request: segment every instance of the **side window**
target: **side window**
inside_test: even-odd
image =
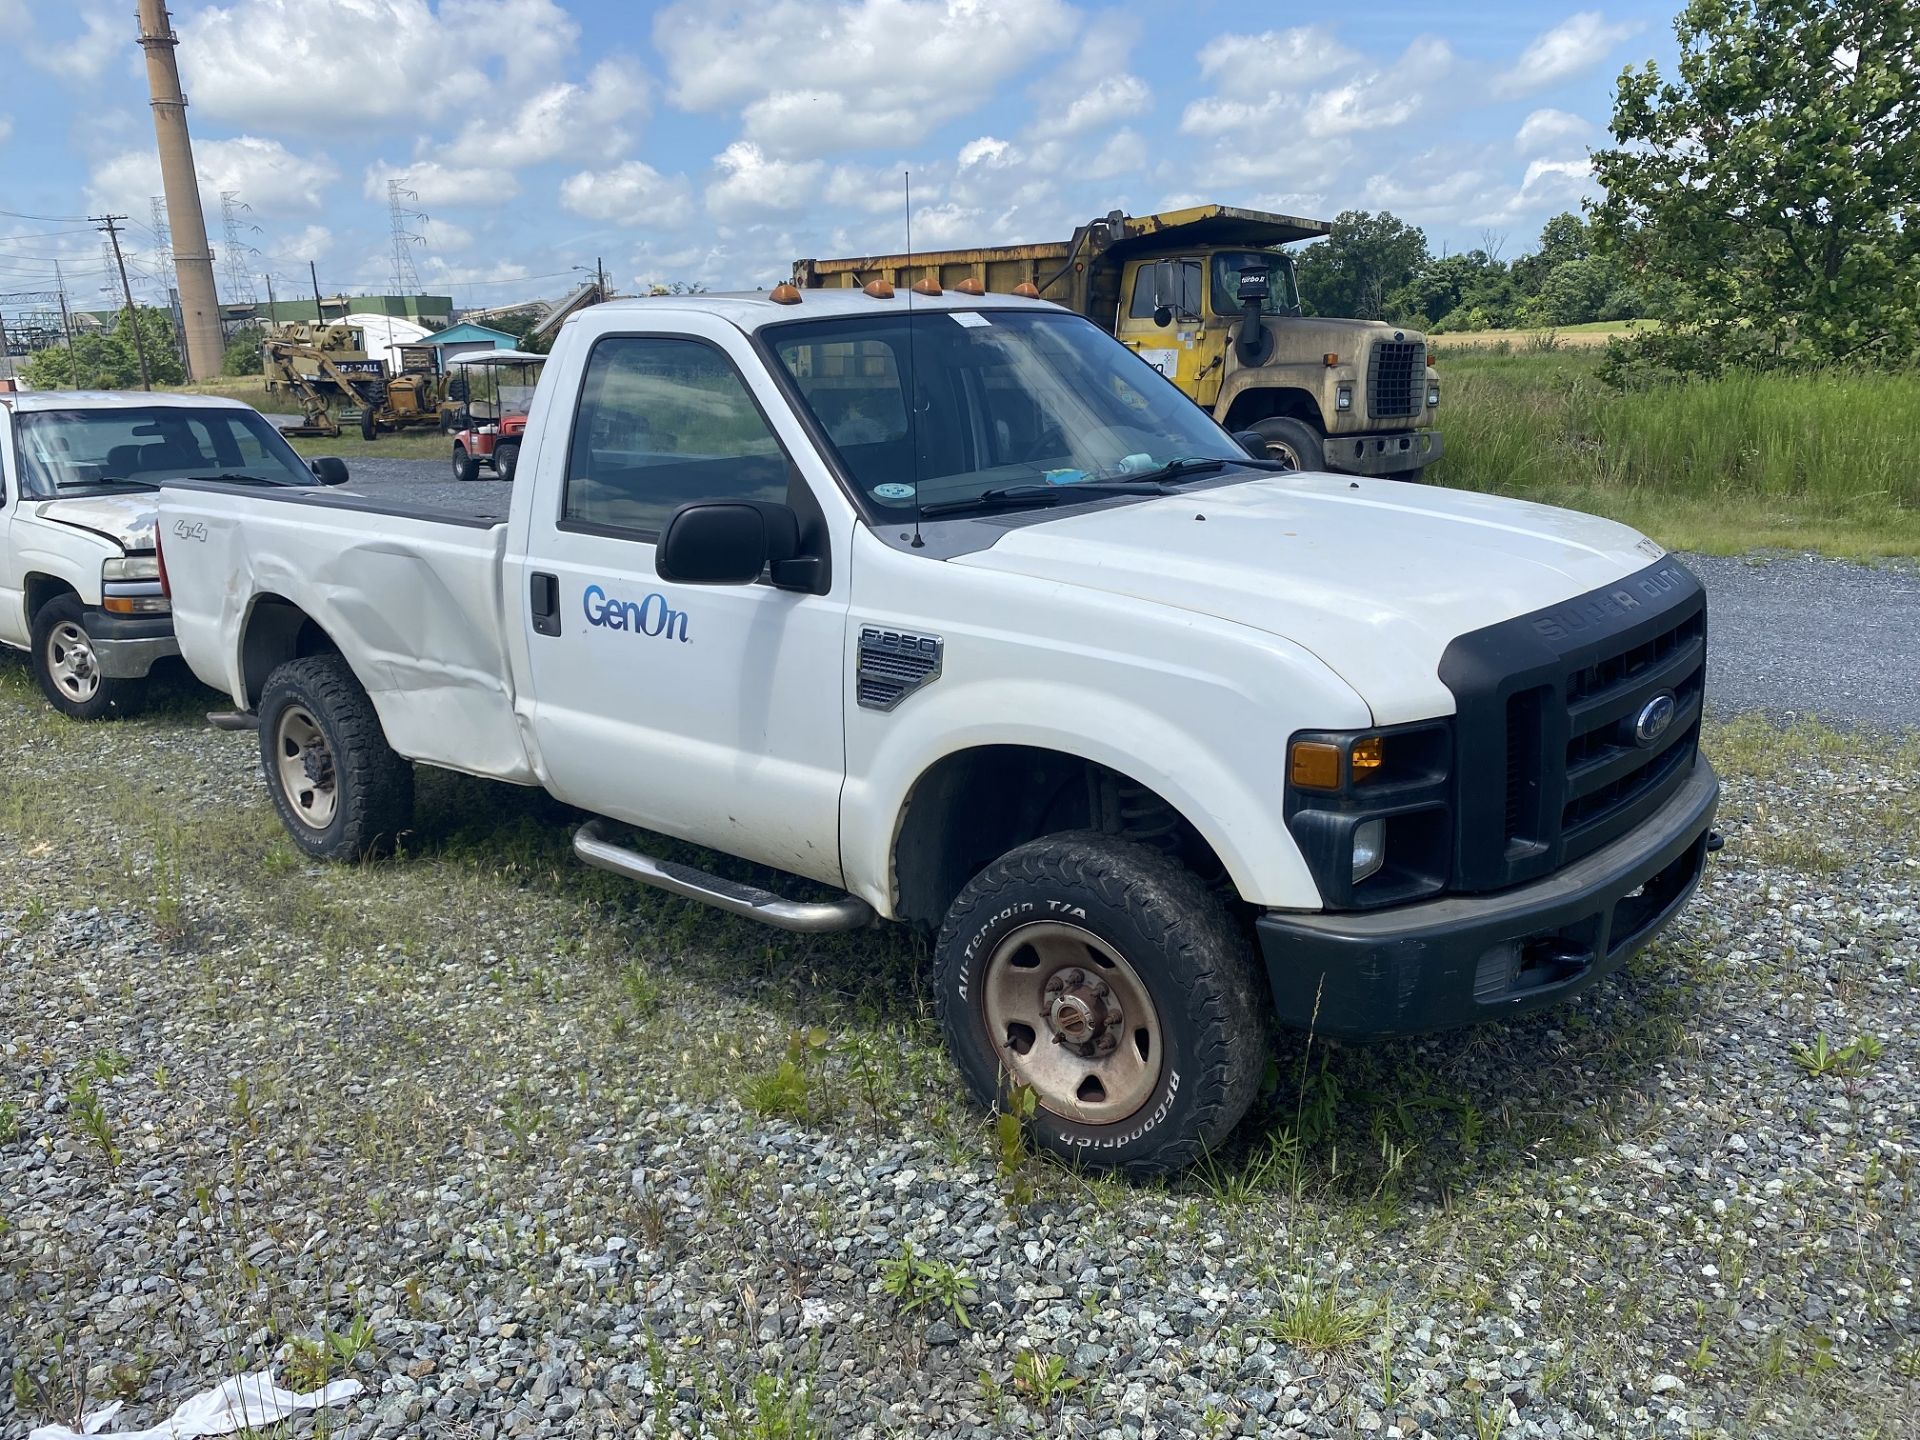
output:
[[[1182,258],[1171,262],[1173,294],[1168,297],[1177,316],[1195,318],[1201,315],[1202,267],[1199,260]],[[1136,272],[1128,313],[1129,318],[1151,320],[1155,311],[1156,262],[1142,262]]]
[[[1132,319],[1151,319],[1154,313],[1154,265],[1151,261],[1140,263],[1135,273],[1135,282],[1128,314]]]
[[[746,499],[779,502],[788,499],[788,461],[731,363],[717,349],[686,339],[612,337],[598,341],[589,359],[570,444],[561,523],[615,528],[653,540],[674,508],[693,500]]]

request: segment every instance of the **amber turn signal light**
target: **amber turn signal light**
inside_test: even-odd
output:
[[[1291,746],[1289,769],[1290,783],[1299,788],[1321,790],[1339,790],[1341,783],[1341,755],[1338,745],[1317,741],[1297,741]]]
[[[1339,362],[1339,357],[1337,353],[1331,352],[1326,352],[1323,356],[1324,365],[1329,368],[1336,366]]]
[[[1355,740],[1350,751],[1350,763],[1353,777],[1356,782],[1369,778],[1380,770],[1384,760],[1383,742],[1378,736]]]

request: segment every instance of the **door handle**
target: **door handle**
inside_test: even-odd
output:
[[[559,589],[556,575],[535,572],[530,575],[530,605],[533,631],[539,635],[558,636],[562,632],[559,610]]]

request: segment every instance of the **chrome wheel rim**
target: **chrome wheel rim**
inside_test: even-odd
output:
[[[1102,1125],[1122,1122],[1142,1108],[1158,1088],[1164,1061],[1163,1031],[1153,999],[1137,971],[1117,950],[1084,928],[1055,922],[1037,922],[1016,928],[1001,941],[986,962],[983,989],[985,1020],[1002,1069],[1013,1083],[1031,1086],[1042,1109],[1079,1124]]]
[[[286,799],[303,826],[318,831],[325,830],[332,822],[338,806],[338,780],[333,754],[318,723],[305,708],[295,705],[283,711],[276,726],[275,749],[278,780]]]
[[[98,693],[101,681],[97,658],[87,634],[77,623],[66,621],[53,626],[47,641],[47,668],[56,688],[73,703],[86,703]]]

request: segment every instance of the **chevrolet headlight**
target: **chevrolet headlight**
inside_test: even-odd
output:
[[[156,581],[160,578],[157,557],[152,554],[138,554],[106,560],[102,568],[102,581]]]

